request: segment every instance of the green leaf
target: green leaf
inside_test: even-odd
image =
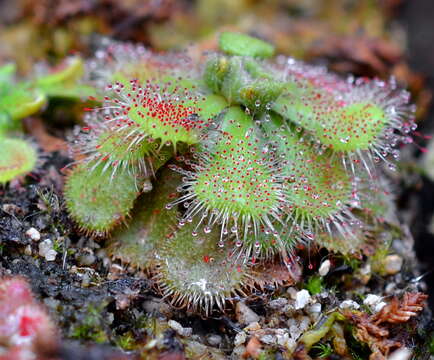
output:
[[[273,110],[287,119],[311,132],[321,142],[336,151],[351,152],[373,148],[377,137],[384,129],[390,120],[382,107],[371,102],[361,99],[356,103],[344,104],[336,98],[336,95],[320,87],[315,87],[306,81],[298,80],[293,83],[286,85],[286,89],[276,100],[273,105]]]
[[[8,83],[12,82],[14,76],[16,72],[16,65],[12,63],[11,64],[7,64],[0,67],[0,87],[2,83]]]
[[[38,77],[35,81],[35,85],[40,88],[44,89],[48,89],[53,86],[55,87],[64,84],[74,82],[81,78],[84,73],[84,67],[83,60],[78,57],[74,57],[65,60],[63,64],[60,65],[58,69],[49,74]]]
[[[274,47],[270,44],[261,40],[241,33],[229,32],[223,32],[219,38],[219,44],[220,50],[230,55],[234,55],[256,57],[266,58],[274,56]]]
[[[135,200],[138,195],[143,179],[137,178],[125,169],[118,169],[115,176],[112,176],[112,172],[108,169],[104,168],[105,163],[99,164],[92,172],[89,168],[90,164],[83,163],[76,166],[67,177],[64,194],[68,210],[71,216],[83,230],[99,235],[103,235],[124,220],[133,206]]]
[[[246,266],[241,260],[237,261],[229,244],[222,248],[218,246],[221,233],[218,229],[205,233],[202,225],[198,227],[190,222],[175,231],[171,238],[166,237],[157,257],[158,265],[158,271],[155,277],[159,287],[166,296],[170,296],[174,305],[187,307],[196,310],[201,310],[208,315],[215,304],[219,309],[223,309],[227,298],[232,296],[241,288],[246,277]]]
[[[163,240],[177,223],[177,212],[176,207],[170,210],[165,207],[169,200],[169,196],[175,192],[180,180],[180,175],[166,168],[161,173],[156,182],[158,185],[152,192],[144,194],[137,199],[136,204],[131,214],[131,218],[126,225],[115,230],[109,241],[107,250],[112,256],[120,259],[135,267],[142,269],[148,269],[154,265],[156,260],[155,254],[157,249],[161,246]]]
[[[252,119],[239,107],[234,106],[228,109],[223,118],[221,129],[223,134],[217,141],[209,155],[209,162],[203,165],[203,169],[197,174],[196,181],[193,187],[199,201],[204,203],[207,209],[215,209],[222,213],[227,214],[237,211],[243,217],[254,219],[260,219],[268,213],[273,207],[278,205],[278,197],[276,193],[276,185],[270,177],[270,172],[265,155],[258,151],[259,140],[255,131]]]
[[[206,63],[203,77],[205,83],[212,92],[216,93],[220,93],[223,81],[226,74],[229,69],[229,59],[224,56],[212,56]]]
[[[91,86],[78,83],[84,74],[84,67],[83,60],[78,57],[68,58],[59,68],[61,68],[53,72],[35,79],[34,84],[37,88],[44,92],[48,97],[77,99],[90,96],[95,96],[97,93],[96,89]]]
[[[31,90],[25,86],[21,86],[17,85],[17,86],[13,88],[11,92],[0,97],[0,113],[4,114],[9,117],[13,120],[19,120],[26,117],[31,115],[39,111],[46,103],[46,99],[45,95],[41,92],[36,90]]]
[[[94,87],[82,84],[69,84],[67,85],[54,85],[44,88],[43,89],[44,93],[50,98],[78,99],[84,99],[90,96],[96,96],[97,92]]]
[[[202,120],[206,123],[211,119],[212,119],[222,112],[223,110],[229,106],[226,100],[222,97],[218,95],[212,94],[206,94],[194,104],[191,104],[195,109],[195,110]],[[185,106],[190,106],[190,101],[185,101]]]
[[[306,219],[310,223],[314,223],[319,220],[323,221],[345,210],[351,199],[352,190],[351,179],[338,159],[314,150],[313,144],[298,134],[293,127],[288,126],[280,116],[272,114],[271,120],[262,124],[269,136],[274,139],[279,152],[286,160],[286,164],[283,169],[284,175],[288,178],[285,191],[290,208],[292,221],[298,222]]]
[[[13,139],[0,136],[0,148],[1,152],[0,161],[0,184],[4,184],[12,180],[18,176],[25,175],[33,170],[37,161],[37,154],[35,149],[25,141],[21,139]]]

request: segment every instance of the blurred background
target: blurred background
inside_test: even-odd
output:
[[[434,154],[434,148],[429,146],[430,135],[434,133],[432,95],[434,88],[434,0],[426,0],[201,0],[0,0],[0,64],[10,61],[17,63],[20,74],[27,75],[33,71],[35,63],[43,61],[55,64],[68,55],[76,53],[91,57],[104,37],[144,44],[158,51],[176,50],[191,46],[193,51],[213,50],[216,46],[216,33],[225,30],[242,31],[262,38],[275,44],[279,53],[317,64],[322,64],[341,74],[384,78],[395,77],[401,86],[408,88],[417,107],[418,130],[414,136],[414,145],[406,148],[395,180],[400,219],[407,224],[415,240],[415,248],[421,264],[421,271],[430,288],[434,289],[434,181],[434,161],[429,161],[430,149]],[[56,126],[60,129],[64,122],[50,124],[47,129],[48,133],[56,134]],[[434,301],[431,295],[431,306]]]

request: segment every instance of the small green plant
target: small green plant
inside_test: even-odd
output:
[[[309,293],[313,295],[319,294],[324,289],[323,278],[319,276],[311,276],[306,282],[305,286]]]
[[[33,79],[21,82],[17,82],[15,78],[16,67],[12,64],[0,66],[0,146],[2,153],[0,160],[0,185],[4,184],[17,177],[31,172],[37,164],[37,155],[36,148],[28,141],[15,135],[21,131],[21,124],[20,120],[39,111],[46,105],[48,97],[55,97],[80,98],[82,91],[89,92],[93,91],[91,87],[78,84],[77,81],[84,73],[83,61],[79,58],[69,58],[56,71],[46,71]]]
[[[327,358],[334,353],[334,351],[332,347],[329,343],[317,343],[319,344],[315,344],[312,348],[318,352],[318,357],[321,358]]]
[[[416,127],[408,93],[397,88],[393,80],[343,79],[321,68],[307,65],[290,58],[273,58],[274,47],[259,39],[236,33],[222,33],[219,42],[220,51],[194,60],[182,54],[158,55],[139,46],[114,43],[107,48],[104,56],[90,62],[91,78],[100,95],[100,106],[88,110],[87,123],[73,144],[77,162],[66,179],[65,196],[69,213],[81,229],[96,235],[110,234],[109,251],[115,257],[152,273],[164,295],[177,304],[210,311],[215,304],[222,309],[225,301],[253,282],[250,270],[256,263],[268,260],[278,253],[289,268],[292,261],[295,243],[316,241],[336,252],[351,253],[360,248],[371,225],[381,221],[377,210],[382,194],[381,159],[392,171],[399,155],[396,145],[411,142],[410,132]],[[322,284],[312,281],[314,293]]]

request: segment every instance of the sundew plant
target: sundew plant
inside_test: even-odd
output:
[[[188,58],[187,53],[156,54],[140,46],[112,43],[88,64],[89,77],[100,94],[98,107],[87,109],[86,124],[72,143],[75,162],[67,176],[65,198],[70,215],[82,230],[92,235],[109,237],[109,251],[113,256],[138,268],[147,270],[157,281],[160,290],[175,304],[209,312],[215,306],[223,308],[226,300],[236,293],[243,294],[246,288],[255,285],[255,275],[265,263],[276,257],[290,268],[295,247],[300,244],[333,244],[329,239],[358,244],[366,229],[379,220],[385,193],[381,186],[383,168],[394,170],[399,154],[398,146],[413,141],[409,134],[415,127],[413,106],[409,104],[409,92],[397,88],[393,80],[342,78],[321,67],[313,66],[282,56],[275,57],[273,45],[242,34],[226,32],[219,37],[219,52]]]

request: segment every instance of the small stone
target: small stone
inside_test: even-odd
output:
[[[409,360],[412,358],[412,354],[413,355],[411,350],[405,347],[403,347],[395,351],[389,355],[388,360]]]
[[[245,330],[243,331],[257,331],[261,329],[261,327],[258,322],[254,322],[252,323],[251,323],[243,329]]]
[[[298,309],[302,309],[310,302],[311,298],[311,297],[309,293],[306,289],[304,289],[297,292],[295,300],[295,309],[300,310]]]
[[[48,297],[44,299],[44,303],[50,308],[53,310],[56,310],[60,304],[60,301],[56,299]]]
[[[297,291],[294,287],[290,287],[287,289],[287,293],[290,295],[291,299],[295,300],[297,295]]]
[[[14,204],[8,203],[6,203],[2,205],[2,210],[6,213],[10,215],[15,215],[23,213],[23,210],[18,206]]]
[[[281,346],[286,346],[287,343],[289,339],[289,334],[286,332],[282,333],[284,334],[277,334],[276,336],[277,344]]]
[[[299,324],[300,323],[296,322],[297,323],[290,326],[289,327],[289,331],[293,339],[298,339],[301,335],[303,331],[300,329]]]
[[[368,294],[365,299],[364,298],[363,304],[369,306],[369,307],[373,307],[381,301],[383,299],[379,296],[374,294]]]
[[[303,332],[308,329],[311,323],[311,322],[310,318],[306,316],[301,316],[303,317],[299,318],[299,327],[302,332]]]
[[[31,256],[32,254],[32,249],[31,245],[27,245],[24,250],[24,254],[28,256]]]
[[[245,353],[246,353],[246,347],[241,345],[239,346],[235,346],[231,354],[231,359],[241,359],[243,358]]]
[[[383,302],[381,297],[374,294],[368,294],[366,298],[365,298],[363,302],[365,306],[366,305],[369,306],[373,312],[377,312],[381,310],[386,304],[386,302]]]
[[[167,317],[171,317],[173,315],[172,308],[165,302],[162,299],[158,298],[149,298],[151,299],[145,301],[142,306],[146,313],[149,313],[155,315],[159,314],[163,315]]]
[[[396,291],[396,284],[393,282],[391,282],[387,284],[385,288],[385,293],[388,294],[394,294]]]
[[[258,315],[252,310],[243,302],[238,302],[236,306],[236,312],[237,320],[240,324],[245,325],[247,325],[254,322],[259,322],[260,319]]]
[[[84,287],[88,287],[90,284],[90,279],[89,274],[85,273],[83,275],[82,273],[81,280],[81,286]]]
[[[339,306],[339,308],[344,309],[356,309],[356,310],[360,308],[360,305],[356,302],[352,300],[344,300]]]
[[[247,336],[247,335],[244,331],[240,331],[242,332],[237,333],[234,340],[234,346],[236,347],[242,345],[246,342]]]
[[[143,183],[142,191],[143,193],[148,192],[150,192],[153,188],[152,182],[151,182],[148,177],[148,179],[146,179]]]
[[[115,280],[119,279],[124,272],[125,271],[123,267],[121,265],[114,263],[116,264],[111,264],[107,278],[109,280]]]
[[[221,341],[222,341],[222,337],[220,335],[214,334],[212,334],[207,336],[207,340],[208,344],[212,346],[216,346],[220,345]]]
[[[270,345],[276,344],[277,340],[275,336],[268,334],[261,336],[259,339],[262,343]]]
[[[295,350],[297,343],[293,338],[289,338],[284,345],[286,349],[287,349],[289,353],[293,353]]]
[[[322,307],[321,303],[316,303],[306,308],[306,312],[310,317],[313,321],[316,321],[320,315],[321,313]]]
[[[35,241],[39,241],[41,238],[40,232],[36,229],[33,227],[32,227],[28,229],[25,234],[27,236],[32,240]]]
[[[384,269],[386,273],[386,274],[391,275],[397,274],[401,270],[403,263],[403,258],[398,255],[394,254],[392,255],[388,255],[384,260]]]
[[[179,323],[173,320],[169,320],[168,322],[168,326],[174,330],[181,336],[188,337],[192,335],[192,328],[185,328]]]
[[[48,261],[54,261],[56,257],[57,253],[53,248],[53,242],[49,239],[47,239],[39,243],[39,255],[43,257]]]
[[[274,310],[283,310],[283,309],[288,302],[288,300],[284,298],[276,298],[278,299],[271,300],[268,304],[269,307]]]
[[[360,268],[358,275],[359,279],[362,283],[366,285],[369,281],[371,279],[372,273],[371,265],[368,262],[366,265]]]
[[[377,304],[375,306],[373,310],[375,312],[377,312],[381,311],[382,308],[387,305],[387,303],[382,301]]]
[[[78,261],[81,266],[89,266],[93,264],[95,262],[96,258],[92,252],[88,252],[78,256]]]
[[[319,275],[323,277],[327,275],[330,269],[331,265],[331,264],[330,260],[326,259],[328,260],[323,261],[320,266],[318,270]]]

